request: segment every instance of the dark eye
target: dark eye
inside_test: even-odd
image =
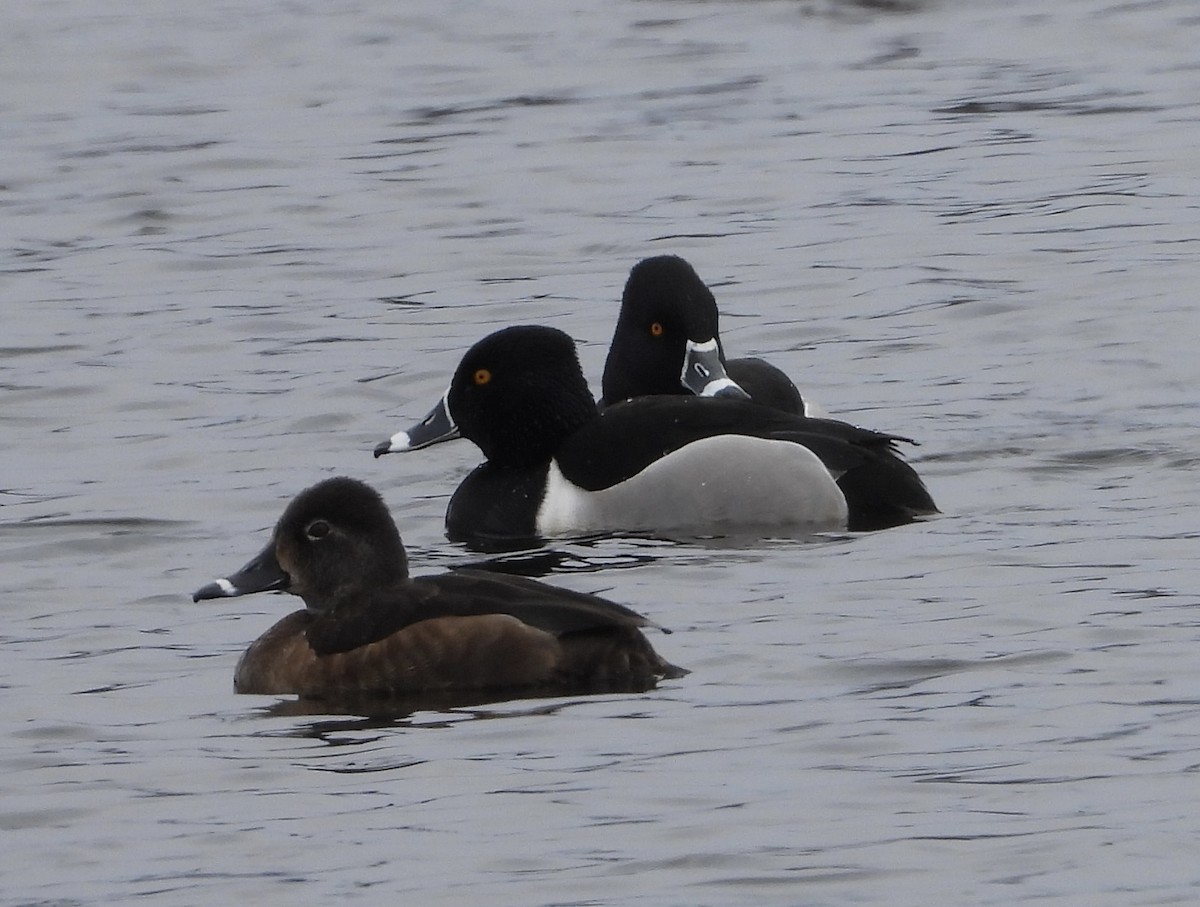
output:
[[[477,386],[483,386],[490,382],[492,375],[488,369],[482,368],[475,371],[473,378],[474,384]]]
[[[307,526],[305,531],[308,538],[312,540],[318,540],[322,539],[328,535],[330,531],[330,525],[324,520],[318,519],[313,521]]]
[[[650,327],[650,332],[653,337],[660,337],[664,332],[664,326],[659,322],[653,322]]]

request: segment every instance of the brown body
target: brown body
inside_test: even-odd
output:
[[[395,698],[427,693],[464,692],[511,693],[516,696],[562,693],[645,691],[661,679],[687,673],[660,658],[640,630],[650,622],[632,610],[605,599],[516,576],[469,569],[410,579],[399,535],[380,497],[361,481],[331,478],[302,493],[286,510],[264,551],[239,571],[194,593],[197,600],[271,590],[286,590],[302,597],[307,607],[280,620],[249,647],[236,667],[235,688],[238,693],[292,694],[315,699]]]
[[[559,637],[505,614],[465,617],[442,617],[416,622],[380,640],[347,651],[321,655],[313,649],[304,631],[312,619],[307,611],[297,611],[280,620],[249,647],[236,667],[235,691],[254,694],[298,694],[307,698],[397,696],[426,692],[534,688],[550,690],[640,691],[651,688],[659,677],[679,676],[680,670],[663,661],[637,629],[623,628],[577,632]]]

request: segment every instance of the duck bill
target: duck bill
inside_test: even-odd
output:
[[[377,458],[385,454],[415,450],[460,437],[459,430],[450,413],[447,391],[437,405],[418,423],[406,431],[399,432],[374,447],[374,456]]]
[[[728,376],[721,358],[721,352],[715,337],[705,342],[687,341],[684,363],[681,375],[681,382],[684,388],[697,396],[719,397],[739,399],[750,399],[750,395]]]
[[[193,594],[193,601],[239,596],[264,591],[287,590],[290,578],[277,562],[273,540],[261,553],[235,573],[203,586]]]

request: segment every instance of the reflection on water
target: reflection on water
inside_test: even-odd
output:
[[[994,670],[998,667],[1020,667],[1026,665],[1039,665],[1046,662],[1069,658],[1069,653],[1060,651],[1045,651],[1015,655],[989,656],[977,661],[958,660],[945,658],[932,658],[925,660],[846,660],[825,668],[829,675],[857,681],[862,684],[856,691],[865,694],[910,689],[948,675],[980,669]]]
[[[599,547],[591,548],[594,542],[606,547],[613,542],[611,538],[593,540],[581,539],[576,541],[576,547],[570,550],[551,548],[519,551],[467,562],[461,566],[498,573],[539,579],[558,573],[599,573],[609,570],[634,568],[654,563],[657,557],[656,553],[636,553],[630,549],[644,540],[630,541],[630,545],[622,551],[606,552]],[[667,550],[665,543],[654,549],[660,554],[665,554]]]
[[[504,712],[478,711],[475,707],[498,703],[509,703],[549,697],[561,697],[643,693],[655,686],[638,683],[623,682],[603,684],[580,684],[577,689],[564,689],[561,684],[543,687],[493,688],[478,690],[439,690],[387,697],[328,697],[320,699],[297,698],[281,700],[260,710],[265,717],[285,717],[327,715],[356,716],[368,725],[377,727],[409,725],[408,719],[420,712],[446,713],[453,712],[459,721],[464,717],[483,718],[503,717]],[[564,706],[560,704],[516,713],[523,715],[551,715]],[[686,674],[686,670],[676,668]]]
[[[301,885],[323,900],[403,895],[422,904],[1194,903],[1197,644],[1195,260],[1196,13],[1190,0],[980,4],[862,0],[635,2],[454,7],[431,3],[105,9],[69,0],[8,9],[0,78],[5,335],[0,343],[0,578],[5,610],[1,667],[5,903],[284,901]],[[597,386],[628,267],[658,252],[688,257],[715,287],[729,348],[777,362],[836,417],[920,439],[912,458],[945,515],[888,533],[794,540],[596,538],[482,558],[444,540],[446,500],[480,455],[465,442],[431,457],[376,464],[369,450],[387,428],[420,417],[471,342],[507,323],[555,324],[577,338],[585,372]],[[279,601],[191,603],[185,593],[272,524],[293,491],[334,473],[360,477],[384,491],[419,574],[470,564],[606,595],[673,629],[672,655],[694,673],[645,693],[478,702],[450,699],[350,708],[233,695],[230,677],[243,646],[276,619]]]
[[[333,736],[337,734],[403,728],[447,728],[465,721],[555,715],[580,700],[560,701],[562,697],[536,706],[521,706],[521,699],[542,700],[546,694],[530,693],[525,696],[518,694],[447,693],[443,692],[383,701],[351,703],[330,703],[299,699],[282,700],[257,710],[265,718],[286,718],[347,715],[341,719],[329,717],[324,720],[289,725],[283,730],[263,731],[269,736],[309,737],[336,745],[368,742],[361,738],[343,739]],[[484,709],[478,707],[493,704],[505,705]],[[387,739],[385,735],[378,735],[375,740]]]

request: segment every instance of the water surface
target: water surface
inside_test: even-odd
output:
[[[66,0],[11,8],[0,63],[0,280],[5,316],[0,351],[0,588],[3,592],[2,903],[408,900],[426,904],[1189,904],[1197,900],[1200,572],[1195,565],[1197,159],[1199,15],[1188,0],[973,3],[735,2],[257,4],[100,6]],[[327,474],[355,474],[383,490],[421,572],[476,559],[440,532],[447,496],[480,455],[468,442],[373,461],[372,445],[428,410],[467,345],[505,323],[551,323],[573,334],[596,387],[627,269],[643,255],[683,254],[718,293],[729,352],[767,356],[836,416],[920,439],[911,456],[946,513],[937,521],[872,535],[724,544],[612,538],[553,546],[551,582],[610,595],[674,629],[654,644],[693,674],[650,693],[428,709],[399,720],[308,714],[230,691],[237,654],[295,601],[269,596],[192,605],[189,591],[254,555],[287,499]]]

